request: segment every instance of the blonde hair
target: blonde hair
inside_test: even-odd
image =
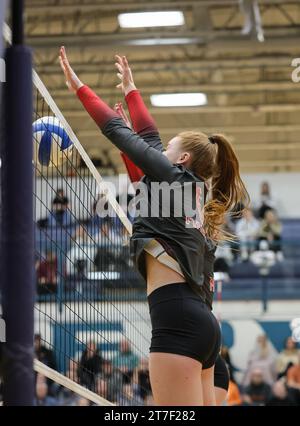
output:
[[[217,241],[224,240],[232,240],[234,236],[222,229],[225,222],[225,215],[240,204],[248,206],[250,201],[250,197],[240,176],[239,165],[237,157],[231,144],[223,134],[214,134],[209,137],[205,133],[191,131],[187,131],[177,134],[181,141],[181,148],[191,154],[191,161],[189,167],[194,173],[205,181],[211,180],[211,196],[204,206],[204,227],[207,235],[211,238]],[[242,210],[234,212],[235,216],[241,214]]]

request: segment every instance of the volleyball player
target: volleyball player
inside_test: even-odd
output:
[[[199,204],[199,184],[212,179],[212,198],[205,203],[203,222],[201,214],[191,218],[183,214],[179,217],[174,214],[168,217],[163,216],[164,200],[159,201],[159,217],[138,215],[134,220],[131,241],[131,248],[135,264],[147,281],[147,292],[152,328],[152,335],[149,359],[149,371],[154,400],[157,405],[215,405],[214,380],[214,365],[220,349],[220,331],[218,322],[205,302],[207,295],[204,276],[205,264],[205,253],[214,251],[214,241],[220,240],[224,235],[222,229],[225,213],[240,201],[246,201],[248,194],[240,177],[238,160],[229,142],[221,135],[208,136],[197,132],[183,132],[173,138],[164,152],[154,125],[142,137],[130,129],[116,112],[111,109],[88,87],[81,82],[70,66],[63,46],[60,51],[60,60],[69,89],[75,92],[89,114],[100,128],[104,135],[133,161],[145,173],[142,182],[148,190],[141,202],[150,207],[152,182],[177,183],[182,186],[192,186],[194,201]],[[165,262],[158,261],[152,254],[162,248],[166,253]],[[176,271],[176,263],[181,268]]]
[[[114,109],[122,118],[128,127],[132,128],[138,133],[142,131],[153,122],[153,118],[150,115],[143,101],[139,92],[135,89],[131,72],[126,59],[119,56],[116,56],[118,63],[116,64],[119,71],[119,77],[122,79],[122,83],[118,87],[122,88],[123,92],[128,94],[125,98],[132,121],[131,123],[124,110],[121,102],[117,103]],[[219,354],[216,360],[214,371],[214,387],[215,391],[216,405],[222,405],[226,398],[229,386],[229,372],[224,360]],[[121,153],[122,158],[128,172],[128,174],[132,183],[138,182],[143,176],[143,172],[123,153]],[[205,275],[205,279],[208,284],[211,278],[213,278],[213,273],[214,253],[206,259],[207,272]],[[207,303],[210,309],[212,308],[213,291],[210,291]],[[206,283],[207,288],[210,287]]]

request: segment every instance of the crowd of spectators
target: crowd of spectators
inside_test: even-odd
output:
[[[239,383],[235,380],[235,375],[237,371],[230,361],[230,356],[226,358],[230,373],[230,385],[226,405],[233,406],[243,405],[246,406],[273,406],[277,405],[300,406],[300,351],[297,347],[297,343],[289,336],[286,340],[283,349],[279,354],[275,351],[272,345],[264,334],[257,338],[255,346],[249,355],[247,366]]]
[[[153,404],[149,375],[148,362],[148,358],[139,358],[132,350],[128,339],[122,339],[119,344],[119,349],[115,355],[110,359],[105,358],[100,352],[94,341],[87,342],[86,346],[78,360],[70,359],[67,366],[66,377],[92,391],[102,397],[118,405],[130,406],[135,405],[149,405]],[[54,405],[73,406],[82,405],[93,405],[92,403],[66,388],[57,384],[40,374],[36,374],[36,386],[35,405],[51,406]],[[36,333],[34,344],[36,358],[53,369],[57,368],[53,351],[42,344],[41,336]]]
[[[262,256],[267,257],[271,265],[284,260],[281,241],[282,225],[278,217],[276,210],[276,201],[272,198],[270,188],[268,182],[263,182],[261,186],[261,193],[258,201],[253,203],[252,207],[250,206],[243,207],[242,218],[232,214],[228,216],[224,228],[232,236],[231,240],[219,244],[216,253],[215,271],[220,272],[229,273],[231,268],[235,263],[248,261],[259,266],[261,262]]]
[[[69,199],[62,189],[58,189],[53,199],[47,216],[37,221],[37,255],[35,267],[38,294],[56,294],[59,282],[69,278],[81,279],[97,271],[115,271],[120,267],[123,253],[123,266],[127,267],[130,262],[129,256],[124,256],[126,237],[126,230],[117,217],[107,217],[101,218],[97,213],[97,200],[93,203],[90,214],[86,211],[86,219],[76,219],[76,215],[72,213],[72,207]]]
[[[259,335],[253,349],[249,354],[247,365],[244,371],[237,369],[231,359],[230,352],[226,346],[222,347],[221,354],[228,368],[230,380],[227,398],[223,405],[228,406],[300,406],[300,350],[292,337],[287,337],[280,352],[275,351],[266,335]],[[117,405],[124,406],[154,405],[149,376],[148,358],[140,358],[133,352],[128,340],[124,339],[120,342],[118,353],[110,359],[101,354],[94,341],[88,342],[80,357],[76,359],[69,359],[66,373],[66,377]],[[41,406],[82,406],[94,404],[70,390],[48,379],[38,372],[35,377],[35,395],[34,404]],[[58,369],[53,351],[42,343],[42,337],[36,333],[34,343],[35,357],[51,368]],[[0,402],[1,400],[1,378],[0,380]],[[239,381],[235,377],[239,375]]]

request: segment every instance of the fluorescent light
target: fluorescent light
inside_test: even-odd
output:
[[[181,37],[183,38],[157,38],[145,39],[131,40],[125,43],[128,45],[145,46],[166,45],[181,45],[204,42],[203,41],[203,39],[197,38],[196,37],[192,38],[187,38]]]
[[[186,106],[202,106],[207,104],[207,98],[206,94],[202,93],[176,93],[174,94],[159,94],[151,95],[150,97],[152,105],[158,107],[165,107]]]
[[[184,14],[180,11],[166,11],[162,12],[153,12],[131,13],[123,13],[118,15],[118,21],[121,28],[138,28],[142,27],[175,26],[179,26],[184,25],[185,21],[184,18]]]

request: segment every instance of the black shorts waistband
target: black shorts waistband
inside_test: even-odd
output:
[[[193,298],[205,304],[201,297],[195,293],[188,283],[184,282],[178,283],[172,283],[164,285],[152,291],[147,297],[148,302],[150,306],[159,302],[176,298],[184,298],[186,297]]]

